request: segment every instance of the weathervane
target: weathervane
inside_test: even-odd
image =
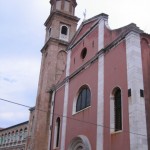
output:
[[[83,13],[84,17],[83,21],[87,20],[86,19],[86,8],[85,11]]]

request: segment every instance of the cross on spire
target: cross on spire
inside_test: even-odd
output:
[[[83,21],[87,20],[86,19],[86,8],[85,11],[83,13],[84,17]]]

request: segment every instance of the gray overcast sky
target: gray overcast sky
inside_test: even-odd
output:
[[[41,55],[40,50],[44,44],[45,30],[44,23],[47,18],[49,14],[50,10],[49,0],[0,0],[0,98],[11,100],[16,102],[31,106],[35,105],[36,96],[39,74]],[[86,8],[86,17],[87,19],[103,12],[109,15],[109,24],[111,29],[119,28],[133,22],[137,24],[141,29],[150,34],[150,21],[149,17],[150,11],[149,7],[150,5],[150,0],[125,0],[127,1],[119,0],[104,0],[106,1],[98,0],[77,0],[78,5],[76,9],[76,15],[81,19],[80,24],[83,19],[83,13]],[[0,127],[5,127],[13,125],[20,122],[28,120],[28,109],[15,105],[0,101]]]

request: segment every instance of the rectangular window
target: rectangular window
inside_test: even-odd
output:
[[[144,97],[144,90],[140,89],[140,97]]]
[[[128,97],[131,97],[131,89],[128,89]]]

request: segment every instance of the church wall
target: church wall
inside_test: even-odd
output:
[[[98,69],[97,71],[98,65],[98,64],[96,61],[93,65],[92,63],[90,67],[85,70],[84,70],[78,74],[75,78],[71,79],[69,85],[69,92],[68,111],[68,117],[72,118],[74,119],[67,119],[67,123],[66,140],[66,150],[71,140],[79,135],[84,135],[89,139],[91,146],[93,150],[96,149],[96,138],[97,128],[96,124],[97,120],[97,87]],[[86,84],[87,85],[88,85],[91,91],[91,106],[77,113],[73,112],[73,107],[76,103],[78,91],[81,86]]]
[[[52,125],[51,130],[52,128],[52,136],[51,145],[51,149],[55,149],[54,142],[54,137],[55,133],[53,132],[55,132],[54,128],[55,130],[56,121],[59,116],[60,118],[60,125],[61,123],[60,130],[60,136],[61,137],[62,125],[63,113],[64,96],[64,90],[65,92],[64,86],[60,88],[59,88],[56,93],[55,95],[54,110]],[[60,142],[61,138],[60,138],[59,137],[59,148],[60,146]]]
[[[95,28],[90,34],[77,45],[72,49],[71,59],[70,74],[72,73],[82,65],[95,55],[98,51],[98,38],[97,40],[98,34],[98,28]],[[83,59],[81,58],[81,54],[82,50],[86,47],[87,49],[87,54],[85,58]]]
[[[120,33],[123,33],[126,29],[126,27],[124,27],[117,29],[112,30],[110,29],[106,26],[105,27],[105,35],[104,36],[105,40],[105,44],[104,45],[106,46],[110,44],[112,42],[119,36],[122,34]]]
[[[139,149],[146,150],[147,147],[146,138],[138,138],[141,136],[134,135],[130,132],[139,130],[142,134],[146,132],[145,127],[143,133],[143,128],[146,123],[144,122],[145,116],[140,114],[146,108],[140,106],[141,100],[138,105],[133,105],[140,96],[135,86],[142,85],[141,75],[137,69],[142,69],[140,59],[140,55],[132,57],[135,51],[141,51],[139,44],[139,34],[137,39],[133,36],[128,35],[123,41],[119,41],[119,43],[109,50],[104,48],[119,37],[124,38],[123,32],[128,28],[124,27],[114,30],[108,28],[107,15],[103,14],[85,21],[81,26],[81,31],[78,30],[76,35],[69,45],[69,42],[76,32],[76,29],[78,18],[68,13],[71,12],[71,4],[69,7],[69,2],[76,3],[75,0],[70,1],[64,0],[60,2],[51,0],[51,4],[53,9],[56,6],[52,4],[57,2],[56,7],[61,12],[56,12],[53,10],[54,13],[50,14],[45,24],[46,28],[46,43],[42,50],[42,63],[38,94],[37,99],[35,119],[35,131],[33,135],[33,146],[32,150],[45,150],[49,149],[56,150],[67,150],[69,145],[74,138],[80,135],[84,135],[90,141],[91,149],[89,150],[135,150]],[[111,117],[110,102],[112,99],[112,92],[115,87],[119,87],[121,89],[122,111],[122,130],[117,132],[111,130]],[[150,50],[145,41],[142,41],[142,61],[143,69],[146,106],[148,136],[150,133],[150,121],[149,116],[150,112],[149,97],[150,99],[149,86],[149,66],[150,60],[149,56]],[[91,105],[83,110],[76,112],[76,102],[79,90],[83,85],[87,85],[90,89],[91,93]],[[67,51],[67,58],[66,71],[62,71],[65,65],[61,57],[57,57],[60,50],[66,50],[66,47],[72,48]],[[57,118],[60,117],[60,126],[59,145],[56,144],[58,122],[56,123]],[[77,70],[93,57],[95,61],[90,63],[76,74],[72,75]],[[61,26],[66,26],[67,34],[61,34]],[[133,90],[132,100],[128,95],[128,88]],[[53,84],[57,85],[51,90],[54,90],[51,98],[51,93],[48,93]],[[82,53],[85,47],[87,49],[87,53],[84,59]],[[51,114],[39,111],[41,109],[49,113],[49,107]],[[63,76],[59,75],[60,71],[63,72]],[[105,52],[102,55],[98,56],[101,52]],[[57,80],[57,75],[62,77]],[[145,107],[144,99],[143,99],[142,103]],[[60,84],[56,84],[59,79]],[[134,26],[128,31],[133,30]],[[100,23],[95,24],[97,20]],[[72,9],[76,9],[74,5]],[[137,32],[138,28],[134,28]],[[136,80],[133,84],[132,80]],[[128,86],[130,85],[135,85],[132,87]],[[146,149],[142,149],[145,145]],[[63,79],[66,78],[65,83]],[[103,103],[104,105],[104,112],[103,109]],[[74,46],[70,44],[75,44]]]
[[[128,97],[127,92],[128,94],[127,85],[127,79],[126,52],[125,42],[123,41],[118,45],[110,50],[108,53],[106,51],[104,58],[104,100],[105,98],[104,107],[104,150],[115,150],[120,149],[125,150],[130,149],[129,139],[129,135],[128,130],[129,132],[129,128],[128,105]],[[119,132],[113,133],[111,133],[110,124],[110,102],[111,94],[113,90],[115,87],[119,87],[121,89],[122,109],[122,126],[123,130]]]

